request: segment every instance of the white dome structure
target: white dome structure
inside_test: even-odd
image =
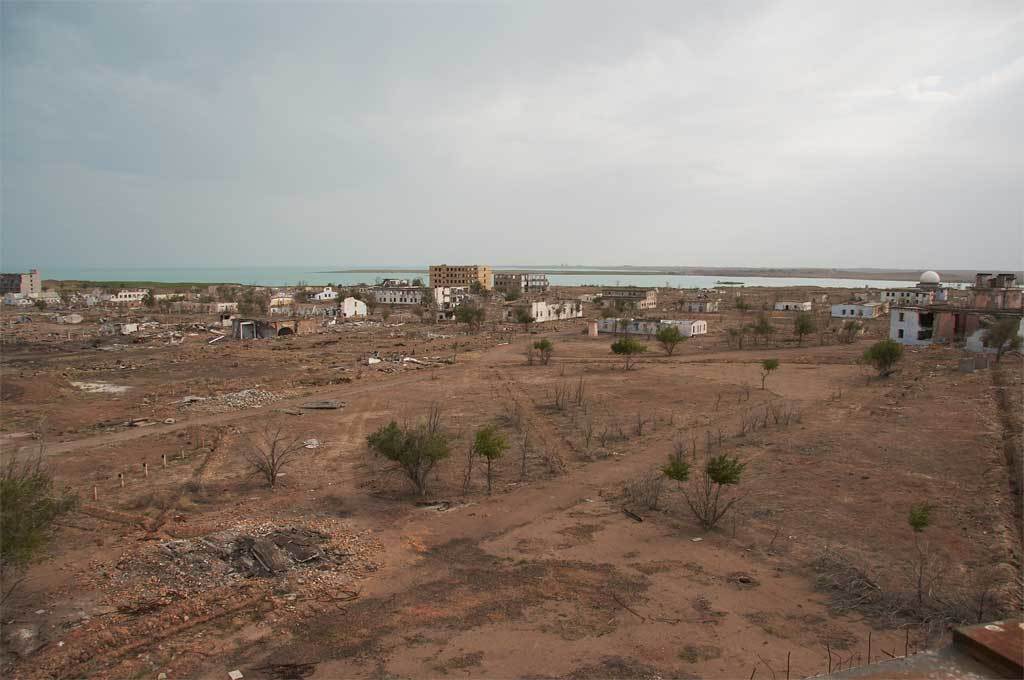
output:
[[[939,274],[934,271],[929,270],[922,273],[918,281],[923,284],[940,284],[940,278]]]

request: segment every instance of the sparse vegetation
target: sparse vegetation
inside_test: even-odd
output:
[[[283,468],[294,462],[305,450],[302,436],[290,432],[281,420],[272,420],[250,439],[248,446],[244,450],[244,455],[251,469],[252,473],[263,477],[269,487],[275,488]]]
[[[493,462],[504,455],[509,446],[508,442],[495,425],[488,424],[478,430],[475,435],[473,450],[475,454],[486,460],[487,491],[489,495],[492,491],[492,470]]]
[[[549,339],[545,338],[533,343],[533,347],[538,353],[542,365],[548,365],[554,352],[554,344]]]
[[[764,359],[761,363],[761,372],[762,390],[766,390],[766,381],[770,374],[779,368],[779,360],[775,358],[770,358],[768,359]]]
[[[863,329],[863,323],[856,320],[846,320],[839,331],[838,336],[839,341],[845,344],[851,344],[861,332]]]
[[[625,484],[623,490],[623,496],[629,505],[650,510],[658,510],[660,506],[660,500],[663,490],[664,476],[657,472],[644,475]]]
[[[417,494],[421,496],[425,495],[429,476],[439,462],[450,456],[449,438],[442,425],[440,408],[434,405],[423,420],[413,425],[399,426],[396,421],[392,421],[366,437],[370,448],[386,458],[397,463],[413,485]]]
[[[632,338],[627,337],[618,340],[611,345],[612,352],[624,357],[624,367],[627,371],[631,369],[637,356],[647,351],[647,346]]]
[[[794,320],[794,333],[798,339],[798,346],[802,346],[803,337],[814,332],[816,328],[816,321],[813,315],[808,312],[799,312]]]
[[[667,325],[658,329],[655,336],[660,345],[667,356],[672,356],[678,345],[686,339],[681,333],[677,327],[673,325]]]
[[[756,339],[763,338],[766,343],[773,338],[776,330],[774,326],[766,314],[760,313],[755,322],[751,325],[750,329]]]
[[[455,319],[459,322],[467,324],[471,332],[475,333],[479,331],[486,318],[486,312],[484,308],[476,303],[467,301],[455,308]]]
[[[684,496],[691,511],[705,531],[713,529],[733,508],[740,499],[740,496],[723,497],[723,492],[729,487],[738,485],[746,465],[737,458],[725,454],[721,454],[706,459],[700,474],[684,492]]]
[[[515,316],[516,322],[523,325],[524,332],[528,333],[530,324],[534,323],[535,319],[530,313],[530,310],[526,307],[517,307],[515,310]]]
[[[876,343],[864,352],[862,359],[878,371],[879,377],[887,377],[896,371],[894,368],[896,364],[901,358],[903,351],[902,345],[891,339],[885,339]]]
[[[916,553],[916,557],[913,567],[913,572],[918,606],[923,605],[931,558],[927,544],[922,545],[920,536],[931,523],[930,515],[932,507],[926,503],[919,503],[912,506],[908,515],[908,523],[913,533]]]
[[[1019,350],[1022,344],[1022,339],[1020,335],[1021,319],[1017,317],[1008,317],[996,321],[988,326],[983,333],[982,338],[984,346],[996,349],[996,363],[1000,362],[1003,354],[1007,351]]]
[[[54,521],[77,506],[78,498],[68,490],[55,490],[52,473],[44,463],[45,445],[41,442],[37,453],[30,457],[22,457],[17,454],[10,455],[0,468],[0,567],[0,572],[4,577],[4,598],[19,581],[13,575],[22,572],[32,560],[38,556],[50,537]]]

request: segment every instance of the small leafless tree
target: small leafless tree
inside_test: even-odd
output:
[[[523,429],[521,436],[521,456],[520,467],[521,479],[525,480],[527,476],[527,468],[528,456],[530,449],[529,434],[528,430]]]
[[[250,441],[249,446],[244,450],[244,454],[253,474],[262,476],[270,487],[274,488],[283,468],[291,463],[305,451],[305,445],[302,436],[289,431],[281,420],[271,420]]]
[[[584,380],[581,374],[576,387],[575,397],[575,401],[576,405],[580,406],[584,405],[585,401],[585,391]]]
[[[623,496],[628,504],[651,510],[658,510],[663,489],[665,477],[659,470],[626,482],[623,488]]]
[[[594,423],[593,418],[589,413],[581,419],[580,424],[581,433],[583,438],[584,448],[587,453],[589,453],[594,435]]]
[[[571,392],[571,386],[566,382],[561,382],[554,387],[553,397],[552,402],[555,409],[561,411],[565,410],[569,403]]]

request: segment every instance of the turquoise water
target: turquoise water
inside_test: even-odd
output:
[[[152,281],[163,282],[232,283],[273,286],[294,285],[301,282],[311,285],[351,285],[361,283],[373,284],[384,278],[426,278],[426,268],[412,267],[400,272],[361,271],[356,273],[331,273],[326,270],[341,268],[337,265],[321,267],[217,268],[54,268],[41,271],[43,278],[103,281]],[[737,281],[749,286],[779,287],[798,286],[838,287],[846,288],[861,287],[883,288],[888,287],[903,287],[916,284],[916,280],[894,280],[884,281],[849,279],[710,276],[647,274],[625,271],[608,274],[548,274],[549,280],[554,285],[629,285],[683,288],[713,288],[719,280]]]

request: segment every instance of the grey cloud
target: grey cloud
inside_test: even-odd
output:
[[[432,259],[519,263],[536,262],[948,267],[1021,267],[1024,88],[1024,9],[1015,3],[736,3],[268,4],[242,3],[7,3],[3,7],[3,265],[75,263],[165,265],[422,263]]]

